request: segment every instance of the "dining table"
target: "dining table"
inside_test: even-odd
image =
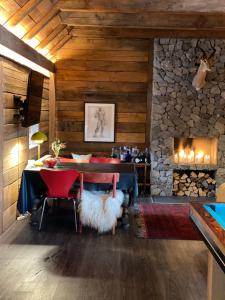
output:
[[[91,172],[114,173],[119,173],[120,175],[119,181],[117,185],[117,188],[122,190],[126,196],[129,195],[129,202],[133,201],[137,198],[138,194],[138,182],[137,175],[134,164],[130,163],[111,164],[91,163],[79,163],[63,162],[65,163],[60,163],[53,169],[56,170],[75,169],[81,172]],[[40,170],[46,167],[31,166],[29,165],[23,170],[22,175],[21,182],[17,206],[17,208],[20,214],[24,214],[27,212],[32,212],[36,210],[40,206],[47,189],[47,187],[42,179],[40,175]],[[96,184],[84,183],[84,188],[88,190],[109,189],[109,184]],[[72,189],[79,187],[79,182],[75,182]]]

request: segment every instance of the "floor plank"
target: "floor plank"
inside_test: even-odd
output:
[[[202,300],[206,298],[207,249],[201,241],[154,240],[137,239],[131,230],[118,229],[114,237],[109,234],[99,235],[91,230],[85,230],[82,235],[73,234],[73,228],[72,219],[62,223],[49,218],[45,230],[40,232],[29,224],[27,220],[17,222],[6,232],[0,238],[0,299],[7,300],[23,300],[40,299],[69,300],[74,299],[84,300],[88,299],[95,300],[109,299],[138,300],[146,299],[157,300]]]

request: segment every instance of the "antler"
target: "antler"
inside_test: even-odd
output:
[[[212,43],[210,39],[209,43],[210,41],[210,45],[213,50],[214,51],[210,54],[209,59],[211,59],[215,54],[216,50],[215,46],[215,42],[214,40],[214,45],[213,47]]]
[[[198,48],[202,51],[203,55],[203,59],[207,58],[206,51],[205,53],[204,49],[202,49],[199,45],[199,41],[201,40],[198,40],[196,46],[196,48]]]

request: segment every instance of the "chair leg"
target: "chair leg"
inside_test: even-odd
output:
[[[82,231],[82,223],[79,217],[79,232],[81,235]]]
[[[76,202],[77,201],[73,200],[74,210],[74,215],[75,229],[77,233],[77,221],[76,208]]]
[[[112,235],[115,235],[115,230],[117,225],[117,221],[116,221],[112,229]]]
[[[112,235],[115,235],[115,224],[112,229]]]
[[[39,231],[41,231],[43,218],[45,208],[47,199],[47,196],[44,200],[43,206],[42,209],[41,217],[39,225]]]

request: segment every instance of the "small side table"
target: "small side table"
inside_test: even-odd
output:
[[[149,163],[136,163],[135,165],[134,163],[138,176],[138,184],[141,189],[141,193],[144,194],[150,194],[150,168],[151,164]]]

